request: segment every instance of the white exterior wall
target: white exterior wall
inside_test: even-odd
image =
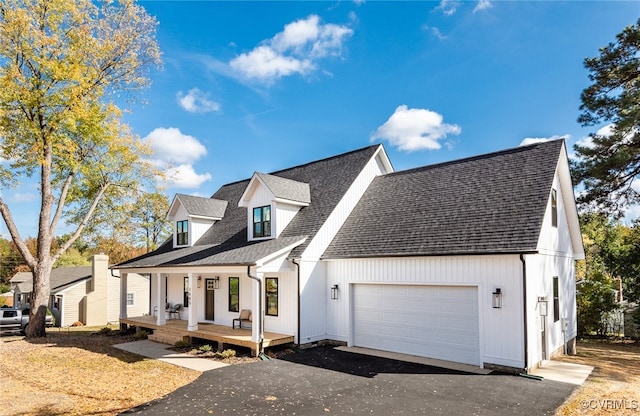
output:
[[[538,245],[539,254],[527,256],[527,283],[528,313],[534,319],[529,319],[529,362],[530,366],[537,364],[542,360],[542,340],[541,333],[544,318],[547,328],[546,352],[548,360],[551,353],[563,347],[564,342],[577,336],[577,325],[575,273],[575,252],[570,233],[567,209],[573,209],[566,206],[565,199],[573,198],[573,195],[564,195],[560,179],[557,174],[552,187],[557,190],[557,212],[558,222],[557,227],[552,227],[551,201],[550,197],[547,206]],[[553,315],[553,277],[558,277],[560,315],[557,321]],[[541,317],[538,302],[538,297],[547,297],[548,314],[546,318]],[[562,327],[563,319],[567,319],[568,327],[565,334]]]
[[[282,232],[295,216],[299,211],[301,207],[286,204],[279,202],[275,202],[275,216],[273,211],[272,214],[272,233],[275,233],[276,238]]]
[[[325,293],[334,284],[338,284],[340,292],[337,300],[332,300],[326,295],[327,338],[352,343],[352,308],[350,304],[352,285],[357,283],[390,284],[473,286],[478,287],[478,312],[480,339],[480,362],[520,368],[524,367],[524,346],[522,295],[522,263],[517,255],[495,256],[420,257],[410,258],[327,260],[327,279]],[[492,293],[498,286],[502,291],[502,308],[496,310],[492,306]]]
[[[324,263],[318,260],[353,210],[370,184],[376,176],[388,173],[380,159],[385,152],[380,152],[368,162],[335,208],[302,255],[300,260],[301,336],[299,342],[303,344],[325,339],[328,332],[326,316],[326,307],[330,288]]]
[[[189,237],[190,245],[192,245],[199,240],[206,231],[213,225],[214,221],[212,220],[208,220],[200,218],[193,218],[193,217],[189,219]]]
[[[127,293],[134,293],[134,306],[127,306],[127,317],[141,316],[150,314],[149,304],[150,288],[149,278],[136,273],[129,273],[127,277]],[[107,318],[108,322],[118,322],[120,310],[120,279],[117,275],[117,271],[113,271],[116,276],[112,276],[109,272],[108,279],[108,303]]]
[[[81,320],[83,312],[81,311],[82,301],[86,296],[87,292],[87,281],[83,281],[68,288],[62,292],[59,293],[63,295],[62,315],[59,326],[69,326],[76,322]]]

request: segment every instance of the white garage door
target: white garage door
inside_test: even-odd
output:
[[[354,345],[364,347],[471,364],[480,365],[479,344],[477,287],[397,285],[371,285],[362,284],[353,286],[354,316]]]

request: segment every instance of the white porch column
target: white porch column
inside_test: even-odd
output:
[[[263,310],[262,312],[263,306],[261,301],[262,297],[261,288],[264,283],[264,272],[256,272],[255,277],[259,280],[253,280],[252,288],[253,292],[252,301],[252,342],[260,343],[261,339],[263,320],[262,322]]]
[[[156,296],[155,303],[157,306],[156,325],[166,325],[165,309],[164,292],[165,285],[164,285],[161,273],[155,273],[156,291]]]
[[[197,278],[192,272],[188,273],[189,289],[189,298],[188,321],[188,325],[187,329],[190,331],[197,331],[198,327],[197,310],[198,310],[195,293],[195,288],[197,284]]]
[[[127,319],[127,281],[128,273],[120,273],[120,306],[119,319]]]

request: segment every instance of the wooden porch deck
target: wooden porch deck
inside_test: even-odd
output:
[[[190,331],[187,329],[188,321],[177,319],[167,320],[165,325],[157,325],[155,316],[148,315],[146,316],[131,317],[124,319],[120,319],[120,323],[141,328],[145,328],[154,330],[154,335],[158,333],[157,339],[172,339],[188,337],[192,337],[214,341],[218,342],[220,346],[226,344],[250,348],[253,354],[257,356],[259,349],[259,344],[252,341],[250,329],[233,329],[229,326],[219,325],[208,323],[198,322],[198,331]],[[263,344],[263,348],[266,348],[294,342],[294,336],[269,332],[264,332]]]

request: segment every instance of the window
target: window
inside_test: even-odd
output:
[[[189,283],[189,279],[188,277],[184,277],[184,289],[183,304],[184,308],[189,307],[190,291]]]
[[[234,312],[239,312],[239,277],[229,277],[229,311]]]
[[[133,301],[135,300],[133,292],[128,292],[126,296],[126,302],[127,306],[134,306],[135,302]]]
[[[557,191],[554,189],[552,189],[551,194],[551,212],[552,217],[551,219],[553,228],[558,226],[557,203]]]
[[[274,316],[278,316],[278,278],[266,278],[265,281],[266,315]]]
[[[553,277],[553,304],[554,318],[554,322],[556,322],[560,319],[559,302],[559,281],[558,277]]]
[[[184,220],[180,221],[177,221],[176,226],[176,244],[179,246],[184,245],[188,245],[188,220]]]
[[[264,206],[264,207],[253,208],[253,234],[254,238],[263,237],[267,237],[271,236],[270,206]]]

